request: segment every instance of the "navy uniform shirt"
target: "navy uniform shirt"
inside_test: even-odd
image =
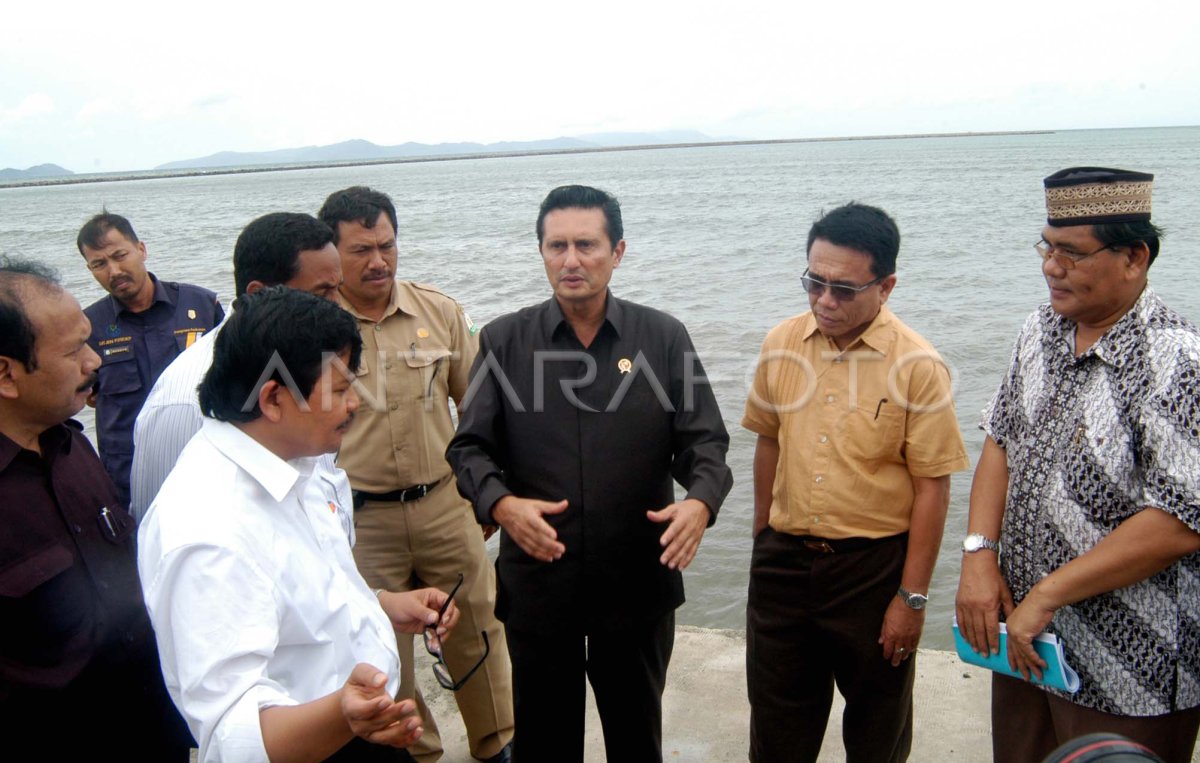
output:
[[[132,459],[134,422],[151,388],[165,368],[199,337],[221,322],[225,314],[213,292],[190,284],[160,281],[150,273],[155,287],[154,301],[149,309],[138,313],[129,312],[115,297],[107,295],[84,310],[93,328],[88,344],[101,356],[96,403],[96,431],[100,455],[105,468],[116,485],[122,505],[129,506],[129,478]]]
[[[616,298],[608,294],[605,321],[589,348],[582,346],[554,299],[495,320],[484,328],[456,436],[446,451],[462,494],[474,503],[478,520],[490,524],[493,505],[506,494],[548,501],[569,500],[566,512],[544,516],[567,548],[562,558],[550,564],[532,559],[504,532],[498,560],[497,615],[511,627],[538,632],[627,628],[657,618],[684,602],[681,572],[662,566],[659,538],[668,526],[649,521],[645,511],[662,509],[674,501],[673,480],[686,487],[687,497],[702,500],[715,516],[733,481],[724,459],[729,439],[716,400],[683,324],[665,313]]]

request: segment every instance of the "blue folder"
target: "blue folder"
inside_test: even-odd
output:
[[[1046,662],[1047,667],[1042,671],[1044,676],[1040,680],[1031,672],[1029,679],[1031,683],[1049,686],[1071,693],[1077,692],[1081,686],[1078,674],[1067,664],[1063,651],[1062,642],[1053,634],[1043,633],[1035,637],[1033,644],[1035,650],[1039,657]],[[999,651],[995,655],[977,653],[961,634],[956,622],[952,625],[957,655],[965,662],[983,667],[1005,675],[1025,680],[1023,675],[1009,667],[1006,625],[1000,622]]]

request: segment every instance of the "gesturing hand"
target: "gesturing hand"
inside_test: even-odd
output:
[[[527,554],[540,561],[551,562],[561,558],[566,546],[558,540],[556,531],[542,516],[549,514],[558,514],[567,510],[568,502],[564,500],[555,503],[507,495],[498,501],[492,511],[493,518]]]
[[[407,747],[416,741],[423,732],[419,718],[415,717],[416,705],[411,699],[397,702],[387,694],[385,674],[369,664],[358,663],[343,686],[340,703],[343,716],[355,736],[361,737],[373,743],[398,747]]]
[[[698,549],[710,517],[710,511],[702,501],[695,499],[687,499],[674,503],[658,511],[647,511],[647,517],[652,521],[658,523],[667,523],[668,527],[660,539],[660,544],[666,549],[660,558],[660,562],[671,569],[685,569],[692,561]]]

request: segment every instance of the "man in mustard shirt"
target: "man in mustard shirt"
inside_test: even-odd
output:
[[[801,279],[812,310],[777,325],[766,337],[742,424],[758,435],[754,461],[754,543],[748,601],[747,670],[751,717],[751,762],[815,761],[822,744],[835,683],[846,700],[842,733],[849,761],[904,761],[911,749],[914,660],[949,501],[950,474],[969,466],[954,411],[949,371],[932,346],[893,315],[885,304],[896,283],[895,264],[900,238],[895,222],[881,209],[854,203],[833,210],[812,226],[807,241],[808,268]]]
[[[338,465],[347,472],[355,495],[355,561],[370,587],[401,591],[430,586],[449,592],[462,574],[463,583],[455,598],[463,616],[455,639],[446,642],[444,658],[457,689],[454,694],[466,728],[471,754],[478,760],[499,763],[510,760],[514,724],[509,660],[504,632],[494,614],[495,576],[470,505],[459,494],[444,452],[455,430],[448,406],[461,404],[478,346],[475,328],[457,302],[433,287],[395,278],[397,263],[396,210],[387,194],[357,185],[331,194],[317,216],[335,231],[334,242],[341,258],[343,282],[338,292],[341,305],[357,319],[364,346],[358,375],[362,403],[338,453]],[[443,751],[435,723],[413,682],[413,641],[410,635],[397,633],[401,666],[401,697],[416,699],[426,733],[409,751],[421,763],[437,760]]]

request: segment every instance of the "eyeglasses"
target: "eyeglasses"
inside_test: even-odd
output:
[[[827,288],[837,302],[854,300],[860,293],[883,280],[888,276],[882,276],[860,286],[841,283],[829,283],[809,275],[808,269],[801,277],[801,284],[808,294],[815,297],[821,297]]]
[[[428,653],[436,659],[433,670],[438,683],[444,688],[455,692],[468,681],[480,667],[490,654],[490,644],[486,630],[481,632],[485,647],[484,653],[476,664],[458,681],[454,680],[444,659],[441,643],[436,631],[437,625],[441,623],[444,615],[455,595],[463,583],[464,579],[463,573],[459,573],[457,582],[450,592],[445,602],[439,611],[438,618],[433,626],[427,626],[423,632],[425,647]]]
[[[1044,239],[1040,239],[1033,247],[1045,261],[1053,257],[1056,263],[1065,270],[1073,270],[1079,262],[1102,251],[1113,248],[1113,244],[1105,245],[1091,252],[1085,253],[1079,253],[1063,249],[1056,245],[1051,244]]]

